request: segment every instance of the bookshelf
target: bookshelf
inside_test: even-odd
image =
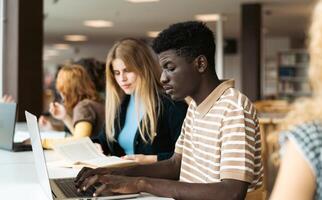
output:
[[[277,80],[277,96],[281,99],[286,99],[291,101],[299,97],[305,96],[309,96],[311,94],[310,89],[309,83],[307,75],[307,71],[309,62],[309,56],[306,50],[289,50],[283,51],[278,53],[278,68],[277,75],[278,73]]]
[[[269,56],[265,58],[263,71],[262,74],[263,80],[262,78],[263,89],[262,91],[263,95],[262,95],[264,99],[267,99],[276,98],[277,92],[277,80],[278,76],[277,69],[277,55],[275,56]]]

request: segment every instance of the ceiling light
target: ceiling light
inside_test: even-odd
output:
[[[52,46],[56,49],[62,50],[66,50],[70,48],[70,45],[61,43],[62,44],[55,44]]]
[[[77,42],[86,41],[87,39],[88,38],[84,35],[65,35],[64,38],[66,41]]]
[[[125,0],[131,3],[148,3],[153,2],[157,2],[160,0]]]
[[[148,37],[152,37],[153,38],[157,37],[160,32],[161,31],[148,31],[147,34]]]
[[[199,15],[195,15],[195,19],[197,20],[206,22],[211,21],[218,21],[220,17],[220,15],[218,14],[197,14]]]
[[[114,25],[113,22],[104,20],[86,20],[85,22],[84,20],[84,25],[89,27],[98,28],[112,27]]]

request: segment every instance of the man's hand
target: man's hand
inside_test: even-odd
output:
[[[100,185],[100,186],[96,188],[95,193],[94,191],[93,196],[98,196],[106,194],[115,193],[126,194],[137,193],[141,192],[139,188],[141,183],[140,178],[136,177],[129,177],[114,175],[96,175],[87,179],[87,181],[84,181],[82,185],[80,185],[80,186],[84,192],[85,191],[89,188],[96,185]]]
[[[96,175],[102,175],[115,174],[119,174],[117,169],[107,168],[99,168],[93,169],[86,167],[84,167],[78,174],[76,177],[75,182],[75,184],[76,188],[81,189],[83,188],[81,186],[85,185],[88,181],[91,178]]]

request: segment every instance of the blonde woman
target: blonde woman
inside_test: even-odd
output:
[[[92,137],[97,136],[104,124],[105,110],[103,102],[100,99],[94,85],[89,76],[83,67],[79,65],[73,64],[74,65],[64,66],[59,70],[56,81],[56,88],[63,100],[63,104],[56,102],[51,102],[49,110],[52,116],[58,120],[62,120],[72,134],[72,137],[64,139],[43,139],[43,145],[46,148],[52,148],[55,143],[66,142],[76,138],[86,137],[87,136]]]
[[[310,38],[309,49],[310,57],[309,78],[311,83],[313,95],[309,98],[296,102],[281,128],[283,131],[280,139],[285,142],[282,148],[282,158],[279,173],[272,193],[271,200],[289,199],[296,200],[322,200],[322,109],[321,105],[322,99],[322,1],[320,0],[317,3],[312,16],[312,22],[310,30]]]
[[[185,117],[187,106],[185,102],[177,102],[173,101],[161,91],[161,85],[159,81],[161,73],[161,69],[159,65],[156,61],[152,52],[144,42],[133,38],[129,38],[116,42],[107,55],[106,70],[106,130],[100,134],[98,141],[102,146],[104,153],[119,156],[124,156],[124,158],[134,160],[139,163],[151,163],[170,158],[173,154],[176,141],[180,133],[182,123]]]

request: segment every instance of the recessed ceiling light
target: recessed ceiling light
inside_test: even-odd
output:
[[[65,35],[64,38],[66,41],[78,42],[85,41],[87,40],[87,36],[83,35]]]
[[[125,0],[131,3],[148,3],[153,2],[157,2],[160,0]]]
[[[148,37],[152,37],[153,38],[157,37],[160,32],[161,31],[148,31],[147,34]]]
[[[84,20],[84,25],[89,27],[98,28],[112,27],[114,25],[113,22],[104,20],[86,20],[85,22]]]
[[[220,17],[220,15],[218,14],[197,14],[199,15],[195,15],[195,19],[197,19],[197,20],[206,22],[211,21],[218,21]]]
[[[70,48],[70,45],[61,43],[62,44],[55,44],[52,46],[56,49],[62,50],[66,50]]]

